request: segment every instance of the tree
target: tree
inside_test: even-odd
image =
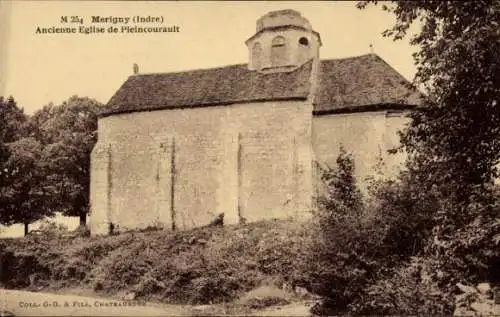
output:
[[[31,119],[34,130],[33,135],[45,146],[41,155],[41,164],[45,172],[46,186],[50,191],[52,197],[49,203],[52,209],[62,212],[65,216],[80,216],[80,225],[85,225],[89,204],[90,170],[90,155],[97,138],[97,111],[101,104],[94,100],[86,97],[73,96],[58,106],[50,104],[35,113]]]
[[[490,204],[490,185],[495,177],[499,177],[496,166],[500,158],[500,58],[498,52],[500,48],[500,0],[488,1],[393,1],[391,5],[382,5],[384,10],[394,13],[397,20],[394,26],[383,34],[396,40],[402,39],[412,24],[418,20],[422,22],[422,30],[412,38],[410,43],[421,48],[414,55],[417,71],[414,83],[425,87],[432,98],[427,98],[421,108],[411,114],[411,122],[407,129],[401,134],[403,147],[410,157],[408,168],[420,179],[424,190],[438,189],[440,195],[451,201],[457,208],[453,214],[446,217],[449,221],[463,224],[469,219],[466,211],[468,206],[479,201],[483,204]],[[357,4],[361,8],[378,1],[361,1]]]
[[[54,212],[46,202],[50,199],[49,194],[43,186],[43,175],[42,168],[39,164],[42,151],[42,146],[37,140],[31,137],[24,137],[9,144],[9,149],[10,155],[5,165],[6,169],[9,173],[6,190],[4,192],[6,200],[3,205],[2,212],[2,223],[9,225],[16,223],[23,223],[25,228],[24,233],[28,234],[29,224],[48,216],[53,216]]]
[[[27,225],[52,213],[45,206],[44,190],[41,186],[41,171],[38,163],[42,151],[41,144],[33,138],[28,136],[29,132],[29,126],[27,117],[11,96],[6,102],[0,97],[0,223],[7,225],[22,222],[25,226],[25,234],[29,233]]]
[[[25,128],[27,119],[22,109],[18,108],[16,103],[13,97],[10,97],[6,100],[0,96],[0,167],[3,167],[8,158],[8,153],[7,144],[16,140],[20,137]],[[6,177],[4,168],[0,168],[0,177]]]
[[[397,22],[383,34],[396,40],[404,38],[412,24],[417,21],[421,22],[421,30],[410,40],[410,44],[420,47],[414,57],[417,68],[414,85],[425,87],[429,96],[420,108],[410,115],[410,124],[401,134],[402,148],[407,154],[408,179],[421,189],[414,194],[420,199],[436,198],[440,205],[439,210],[434,215],[435,225],[427,253],[440,259],[442,267],[452,283],[462,273],[462,277],[476,279],[482,274],[481,278],[488,279],[498,262],[498,253],[491,251],[494,247],[492,238],[499,228],[493,225],[499,212],[493,186],[494,180],[500,176],[497,167],[500,157],[500,56],[500,0],[487,1],[394,1],[382,4],[382,9],[394,14]],[[376,5],[378,1],[360,1],[357,7],[364,8],[371,3]]]

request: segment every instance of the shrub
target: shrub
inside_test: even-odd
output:
[[[7,288],[31,288],[42,284],[51,279],[52,273],[51,266],[59,261],[58,251],[51,249],[49,244],[44,239],[35,244],[31,238],[21,240],[17,239],[9,239],[8,243],[0,241],[0,262],[2,274],[0,274],[0,284]]]
[[[390,281],[395,275],[393,268],[399,269],[410,257],[420,254],[424,249],[433,228],[433,216],[440,206],[428,193],[419,194],[418,188],[403,172],[398,180],[388,180],[383,178],[373,179],[368,186],[368,199],[363,201],[354,177],[354,162],[349,154],[341,149],[336,169],[323,170],[323,178],[328,187],[327,195],[320,200],[319,209],[315,218],[318,233],[311,245],[311,257],[306,269],[310,273],[308,290],[323,297],[321,305],[315,307],[314,312],[320,314],[358,312],[358,307],[372,307],[365,300],[370,297],[367,293],[383,281]]]
[[[319,204],[324,214],[327,212],[339,213],[354,212],[359,212],[362,208],[362,200],[361,193],[356,184],[356,180],[354,174],[355,164],[351,154],[346,152],[344,148],[340,146],[340,152],[336,160],[337,168],[325,167],[327,168],[321,168],[321,179],[325,184],[327,188],[327,191],[326,195],[319,197]]]
[[[369,222],[365,221],[363,217],[364,210],[360,192],[356,185],[356,181],[354,177],[354,159],[341,148],[337,161],[337,169],[324,169],[322,178],[327,186],[327,192],[325,196],[320,198],[318,211],[315,216],[316,231],[317,235],[311,242],[309,249],[311,253],[309,261],[305,263],[305,271],[309,273],[307,285],[304,285],[309,291],[324,298],[320,309],[316,309],[315,312],[326,312],[333,308],[335,313],[347,310],[347,305],[355,299],[362,291],[366,284],[371,282],[378,267],[376,254],[380,249],[377,245],[380,240],[380,235]]]
[[[500,254],[498,251],[499,246],[496,239],[500,231],[500,227],[498,219],[496,218],[500,211],[500,204],[496,203],[489,211],[483,206],[469,206],[470,209],[480,209],[480,211],[469,211],[477,214],[474,220],[450,233],[446,235],[439,233],[440,226],[437,226],[433,232],[433,239],[431,239],[426,247],[426,255],[436,260],[440,265],[440,269],[444,274],[434,277],[443,289],[453,289],[456,283],[466,281],[470,283],[479,283],[485,281],[489,281],[494,284],[500,284],[500,273],[497,268],[500,267]],[[500,196],[496,198],[500,201]]]
[[[399,255],[396,263],[402,263],[381,276],[376,283],[368,286],[360,297],[350,304],[348,308],[350,312],[363,314],[434,315],[450,315],[453,311],[453,293],[457,282],[474,283],[489,281],[494,284],[500,283],[500,275],[497,269],[500,265],[500,256],[496,239],[500,228],[497,217],[500,206],[500,195],[496,196],[497,202],[492,205],[487,201],[468,205],[466,209],[461,208],[450,200],[431,191],[422,191],[416,179],[403,172],[397,181],[379,181],[371,187],[373,199],[372,208],[387,228],[382,244]],[[442,218],[453,211],[457,213],[452,220]]]
[[[402,172],[397,180],[381,179],[370,182],[368,189],[370,197],[369,204],[366,209],[371,213],[371,217],[375,218],[379,226],[385,228],[382,243],[387,249],[400,256],[402,260],[407,259],[420,253],[424,248],[430,236],[435,223],[434,218],[440,207],[439,203],[431,193],[422,192],[415,182],[413,182],[405,172]]]
[[[364,315],[404,315],[441,316],[453,314],[453,295],[449,292],[443,292],[432,277],[433,273],[438,267],[436,263],[431,260],[419,257],[412,257],[409,261],[402,265],[391,270],[391,274],[379,280],[374,284],[368,286],[361,297],[349,304],[349,310],[351,313]]]
[[[321,228],[319,236],[310,248],[312,256],[308,264],[309,283],[306,287],[309,291],[323,297],[321,310],[315,310],[325,313],[345,313],[348,309],[348,305],[361,297],[366,287],[373,284],[388,271],[391,266],[397,265],[397,257],[379,242],[383,240],[384,229],[377,226],[375,221],[366,220],[357,215],[348,214],[339,216],[329,221],[328,228],[324,226],[318,226]]]
[[[57,237],[61,237],[68,234],[69,233],[68,228],[68,227],[62,224],[57,224],[56,222],[52,221],[44,220],[41,224],[38,230],[38,233],[48,238],[48,239],[52,239]]]
[[[180,232],[156,231],[137,233],[131,238],[124,238],[123,248],[117,248],[106,254],[91,273],[89,280],[99,291],[113,295],[119,291],[133,292],[137,298],[159,300],[163,302],[181,304],[210,304],[230,301],[261,284],[265,280],[271,279],[279,283],[290,276],[300,276],[296,261],[299,253],[304,251],[300,244],[305,231],[298,223],[284,221],[264,221],[241,226],[230,226],[219,228],[199,228]],[[104,239],[108,241],[118,239],[122,236],[115,236]],[[106,243],[101,242],[90,249],[99,250],[98,246]]]
[[[308,249],[307,241],[312,232],[308,225],[291,221],[262,221],[239,226],[228,226],[217,228],[200,228],[176,232],[163,231],[131,232],[105,237],[46,237],[39,234],[20,239],[0,240],[0,258],[2,266],[0,281],[5,288],[35,288],[48,291],[61,287],[90,287],[103,295],[117,295],[121,293],[133,293],[136,298],[144,300],[157,300],[165,303],[188,304],[211,304],[232,301],[265,282],[274,283],[279,287],[286,281],[290,284],[307,280],[307,275],[300,266]]]

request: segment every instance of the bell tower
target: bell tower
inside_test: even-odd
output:
[[[281,71],[295,68],[310,60],[319,58],[319,49],[321,45],[320,35],[312,29],[310,22],[298,12],[294,10],[282,10],[269,12],[257,20],[256,27],[256,33],[245,42],[249,51],[249,61],[248,66],[250,70],[269,71]]]

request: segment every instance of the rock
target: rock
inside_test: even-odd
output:
[[[290,284],[292,283],[284,282],[282,286],[282,290],[286,293],[290,294],[293,293],[293,286]]]
[[[462,293],[455,297],[455,309],[454,316],[485,316],[500,315],[500,307],[493,302],[492,295],[492,289],[489,283],[480,283],[475,288],[457,282],[456,286]]]
[[[477,292],[475,288],[470,286],[465,285],[461,283],[457,283],[456,285],[460,290],[461,292],[466,293],[473,293]]]
[[[484,316],[485,315],[489,315],[493,314],[493,306],[488,304],[489,303],[483,303],[473,302],[475,303],[471,303],[470,307],[480,315]]]
[[[296,288],[295,286],[295,293],[300,296],[303,297],[308,297],[310,294],[305,288],[297,286]]]
[[[453,313],[453,316],[457,316],[455,317],[462,316],[474,316],[475,314],[470,311],[465,307],[456,307]]]
[[[124,300],[135,300],[136,296],[137,295],[133,292],[131,292],[127,293],[124,297]]]
[[[477,300],[478,296],[477,297],[477,293],[464,293],[457,295],[455,298],[455,303],[457,307],[460,306],[468,306],[468,304],[472,301]]]
[[[213,219],[208,226],[223,226],[224,224],[224,213],[220,213],[220,214],[213,218]]]
[[[481,283],[477,285],[476,288],[480,293],[485,295],[489,295],[491,290],[491,287],[489,283]]]

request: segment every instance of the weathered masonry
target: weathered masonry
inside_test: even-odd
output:
[[[92,153],[90,226],[92,234],[107,234],[110,222],[121,229],[144,228],[149,226],[182,229],[205,225],[217,214],[224,213],[226,223],[274,218],[307,218],[313,206],[313,199],[318,189],[317,165],[334,165],[341,144],[355,155],[358,178],[361,182],[369,174],[380,155],[386,159],[386,168],[391,169],[399,164],[397,157],[386,157],[386,151],[397,144],[396,131],[405,124],[405,112],[419,102],[419,93],[405,88],[406,80],[378,56],[371,54],[344,59],[324,60],[319,59],[320,35],[312,29],[310,23],[295,10],[269,12],[258,20],[256,33],[246,41],[249,52],[249,63],[222,67],[173,73],[137,74],[130,76],[109,102],[98,120],[98,141]]]

